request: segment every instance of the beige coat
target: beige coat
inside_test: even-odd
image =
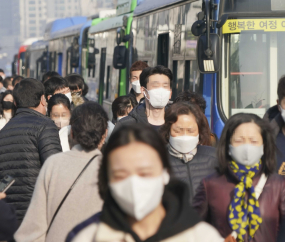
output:
[[[32,199],[26,215],[19,229],[15,235],[16,242],[63,242],[70,231],[79,223],[85,220],[102,209],[102,202],[98,194],[97,182],[99,164],[101,157],[101,152],[97,149],[88,153],[82,150],[81,145],[75,145],[71,151],[56,154],[47,159],[41,170],[37,181]],[[47,236],[46,233],[50,222],[58,206],[69,189],[79,174],[91,158],[97,154],[99,155],[89,166],[78,181],[59,211]]]
[[[114,242],[122,242],[120,241],[129,242],[136,242],[131,235],[121,231],[116,230],[104,223],[98,223],[100,224],[93,223],[88,226],[79,232],[76,236],[72,241],[73,242]],[[176,235],[166,239],[160,242],[224,242],[224,240],[216,229],[210,225],[204,222],[201,222],[196,225]]]

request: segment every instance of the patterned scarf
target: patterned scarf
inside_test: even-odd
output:
[[[230,162],[230,168],[238,178],[240,182],[236,186],[234,192],[234,197],[229,207],[229,222],[231,227],[238,235],[239,241],[244,241],[247,231],[249,231],[249,241],[253,238],[255,233],[259,227],[262,222],[262,219],[260,214],[259,203],[256,197],[254,188],[252,184],[252,179],[255,175],[261,168],[261,159],[258,163],[253,166],[244,166],[235,162],[234,161]],[[249,196],[246,204],[245,198],[247,189],[249,192]]]
[[[196,148],[190,152],[186,154],[183,154],[179,152],[175,149],[174,149],[169,143],[167,147],[170,154],[171,155],[178,158],[182,160],[186,163],[187,163],[193,159],[197,152],[197,148]]]

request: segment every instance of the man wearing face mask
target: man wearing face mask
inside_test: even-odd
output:
[[[15,205],[18,220],[22,221],[31,199],[37,177],[42,166],[47,158],[54,154],[62,151],[57,127],[51,119],[46,116],[47,104],[44,92],[44,87],[42,83],[34,79],[28,78],[23,80],[17,85],[13,91],[14,101],[17,107],[16,115],[4,126],[0,133],[0,181],[5,175],[9,175],[15,178],[15,183],[7,191],[7,203]]]
[[[274,106],[269,109],[266,113],[264,117],[264,119],[270,122],[270,125],[273,131],[273,134],[276,139],[277,153],[276,152],[277,158],[277,171],[279,175],[285,176],[285,76],[283,76],[279,81],[277,92],[278,96],[277,105]]]
[[[54,95],[60,93],[66,95],[71,103],[72,103],[72,99],[71,92],[68,85],[67,81],[61,77],[51,77],[51,78],[47,80],[44,84],[45,90],[45,94],[47,101]]]
[[[132,87],[129,95],[134,97],[135,98],[137,102],[136,105],[144,98],[144,94],[141,91],[140,79],[140,75],[144,69],[149,67],[146,62],[140,61],[136,61],[136,62],[132,64],[130,71],[130,82]]]
[[[140,80],[141,90],[145,97],[145,101],[141,103],[130,112],[128,116],[118,121],[116,125],[115,130],[116,130],[123,125],[129,125],[135,123],[140,123],[145,124],[151,126],[154,130],[158,131],[165,122],[164,117],[165,113],[165,109],[171,97],[172,93],[171,89],[173,77],[171,70],[163,66],[157,66],[153,68],[149,67],[143,70],[140,76]]]

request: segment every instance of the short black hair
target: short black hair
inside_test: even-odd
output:
[[[77,89],[81,89],[83,92],[85,82],[84,81],[83,77],[81,75],[74,73],[72,74],[70,74],[65,77],[66,81],[67,79],[68,85],[71,91],[76,91]]]
[[[107,129],[108,125],[108,117],[106,113],[102,107],[98,104],[94,102],[88,101],[78,106],[73,110],[70,122],[73,137],[77,143],[79,143],[84,150],[88,152],[97,148],[101,140]]]
[[[7,89],[10,84],[12,87],[12,78],[10,77],[6,77],[3,81],[3,86]]]
[[[3,69],[0,69],[0,73],[1,72],[5,73]]]
[[[43,83],[52,77],[61,77],[60,74],[54,71],[49,71],[47,72],[43,75],[42,82]]]
[[[285,75],[281,77],[278,84],[277,95],[278,93],[278,99],[280,103],[285,96]]]
[[[148,126],[144,125],[131,125],[127,126],[123,126],[112,134],[103,152],[103,158],[99,170],[98,180],[99,190],[99,194],[104,201],[109,190],[108,185],[109,182],[108,177],[108,170],[109,156],[112,151],[123,146],[125,146],[133,142],[138,142],[146,144],[150,146],[155,149],[158,153],[164,168],[170,173],[171,170],[168,153],[165,145],[162,139],[157,132],[154,132],[152,128]]]
[[[13,94],[14,98],[17,108],[29,108],[33,107],[34,108],[39,106],[41,99],[42,95],[44,95],[45,91],[44,86],[41,82],[35,79],[31,78],[26,78],[16,85],[13,91]]]
[[[54,95],[49,99],[48,104],[48,116],[50,116],[51,110],[52,110],[53,106],[61,104],[64,106],[71,112],[71,105],[69,100],[67,96],[63,94],[56,94]]]
[[[159,65],[155,67],[149,67],[144,69],[141,74],[140,77],[140,85],[145,88],[147,87],[147,83],[149,82],[149,78],[150,76],[158,74],[167,76],[169,78],[170,82],[170,88],[172,88],[173,76],[173,75],[170,69],[166,67]]]
[[[123,116],[127,115],[127,109],[132,107],[132,102],[130,96],[126,95],[127,96],[122,96],[117,98],[113,101],[112,106],[113,117],[116,121],[118,117],[119,116]]]
[[[198,105],[202,112],[205,114],[206,106],[206,102],[204,98],[201,94],[194,92],[186,91],[182,91],[184,92],[179,93],[175,100],[174,99],[174,103],[181,102],[187,102],[189,104],[194,104]]]
[[[53,94],[57,91],[65,88],[68,87],[67,81],[64,78],[60,77],[52,77],[45,82],[44,83],[45,91],[45,95],[47,99],[49,95],[55,95]]]
[[[231,156],[229,154],[229,146],[231,141],[231,137],[232,137],[237,127],[242,124],[247,123],[255,123],[260,129],[261,134],[263,139],[264,149],[264,154],[262,158],[262,170],[267,176],[275,172],[276,162],[276,148],[274,139],[269,123],[265,121],[258,116],[254,114],[239,113],[232,116],[226,123],[221,136],[217,149],[217,153],[219,164],[219,170],[221,174],[225,174],[228,169],[228,162],[232,160]]]
[[[12,83],[13,87],[16,87],[14,86],[25,78],[22,76],[18,76],[16,75],[13,80]]]

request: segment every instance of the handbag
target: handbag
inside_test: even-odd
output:
[[[46,234],[48,234],[49,231],[59,211],[63,204],[74,187],[84,172],[88,167],[91,163],[98,155],[94,155],[96,156],[93,156],[90,160],[85,166],[73,183],[69,189],[66,194],[57,208],[55,213],[54,214],[47,230]]]

